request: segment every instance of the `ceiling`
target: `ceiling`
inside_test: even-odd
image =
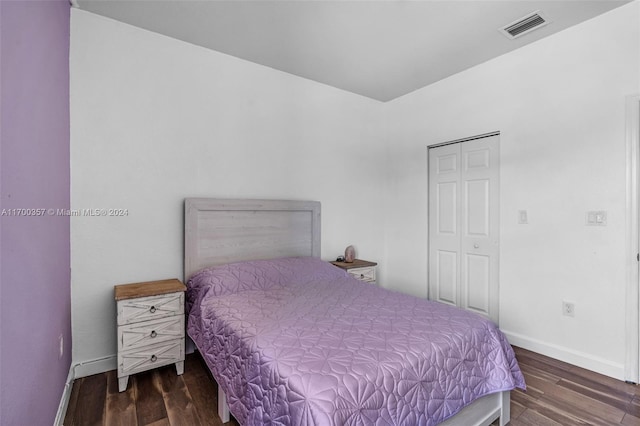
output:
[[[459,1],[366,0],[336,1],[314,0],[275,1],[161,0],[73,0],[84,10],[165,35],[381,101],[388,101],[589,19],[629,2],[629,0],[477,0]],[[534,11],[541,11],[550,24],[515,39],[506,38],[498,29]]]

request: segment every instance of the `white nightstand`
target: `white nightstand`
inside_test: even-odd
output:
[[[345,270],[355,278],[369,283],[376,284],[376,269],[377,263],[358,259],[354,259],[352,263],[334,261],[330,262],[332,264]]]
[[[117,355],[119,391],[126,391],[129,375],[175,363],[178,376],[183,374],[185,354],[185,332],[184,293],[186,288],[180,280],[176,279],[128,284],[115,286],[114,290],[117,309],[118,351]]]

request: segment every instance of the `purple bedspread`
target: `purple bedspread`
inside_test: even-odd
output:
[[[283,424],[288,425],[434,425],[450,417],[475,399],[490,393],[526,386],[511,347],[495,324],[464,310],[383,289],[354,279],[341,269],[315,258],[286,258],[277,260],[244,262],[200,271],[189,280],[187,293],[188,331],[227,397],[231,413],[243,425]]]

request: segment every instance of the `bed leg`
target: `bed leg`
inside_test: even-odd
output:
[[[508,424],[510,420],[510,391],[503,391],[501,394],[501,409],[500,420],[499,422],[500,426],[504,426]]]
[[[218,414],[223,424],[224,423],[229,422],[230,418],[230,414],[228,405],[226,395],[219,384],[218,386]]]

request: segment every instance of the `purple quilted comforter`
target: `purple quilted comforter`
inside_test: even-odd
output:
[[[243,262],[200,271],[189,280],[187,293],[188,331],[227,397],[231,413],[243,425],[283,424],[290,425],[434,425],[450,417],[475,399],[490,393],[526,386],[511,347],[494,323],[466,311],[426,300],[388,291],[354,279],[341,269],[315,258],[286,258],[277,260]]]

